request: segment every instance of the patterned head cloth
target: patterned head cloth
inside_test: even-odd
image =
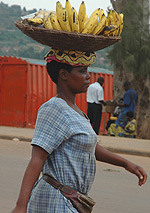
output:
[[[49,52],[48,52],[44,58],[48,63],[49,63],[54,60],[61,63],[65,63],[74,66],[89,66],[94,63],[95,63],[96,59],[96,56],[94,52],[87,52],[73,51],[65,50],[63,51],[51,48]]]

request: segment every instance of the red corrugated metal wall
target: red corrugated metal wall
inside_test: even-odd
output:
[[[27,73],[26,64],[28,63],[22,63],[22,60],[18,60],[18,64],[15,64],[11,57],[8,58],[6,57],[2,58],[0,58],[1,63],[0,78],[0,125],[23,127],[24,123],[25,116],[24,111],[25,113],[26,103],[25,96],[27,80]]]
[[[56,87],[54,83],[51,80],[47,73],[46,68],[46,67],[42,65],[32,64],[28,64],[28,74],[27,99],[26,114],[25,119],[26,117],[26,126],[29,127],[34,127],[37,115],[37,112],[40,106],[45,102],[52,97],[56,95]]]
[[[47,74],[45,65],[41,63],[41,64],[34,62],[35,63],[29,61],[10,57],[0,57],[0,125],[8,126],[23,127],[34,128],[38,110],[41,105],[42,104],[52,97],[56,95],[56,86]],[[113,81],[113,75],[105,73],[96,73],[92,72],[92,67],[90,70],[91,79],[91,83],[95,82],[99,76],[103,76],[105,81],[104,84],[104,94],[105,100],[113,100],[113,93],[112,89]],[[76,103],[80,109],[86,113],[87,109],[86,94],[78,94],[76,98]],[[104,115],[102,118],[102,124],[104,119]],[[101,126],[101,132],[102,130],[102,125]]]

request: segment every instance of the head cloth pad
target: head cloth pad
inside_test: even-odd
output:
[[[61,63],[65,63],[74,66],[89,66],[94,63],[95,63],[96,59],[96,56],[94,52],[87,52],[73,51],[65,50],[63,51],[51,48],[49,52],[45,55],[44,59],[49,63],[54,60]]]

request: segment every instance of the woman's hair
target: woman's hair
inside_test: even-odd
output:
[[[63,63],[59,63],[59,62],[52,60],[54,61],[50,61],[52,62],[46,64],[47,71],[53,82],[57,84],[58,82],[58,78],[60,69],[64,69],[68,71],[70,73],[73,68],[74,67],[68,64]]]

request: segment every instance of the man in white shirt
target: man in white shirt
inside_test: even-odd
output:
[[[104,78],[100,77],[99,77],[96,82],[90,85],[87,91],[87,101],[88,105],[87,114],[90,120],[92,126],[97,135],[99,134],[99,130],[101,121],[102,111],[102,104],[106,105],[104,101],[104,93],[103,88],[102,86],[104,82]]]

